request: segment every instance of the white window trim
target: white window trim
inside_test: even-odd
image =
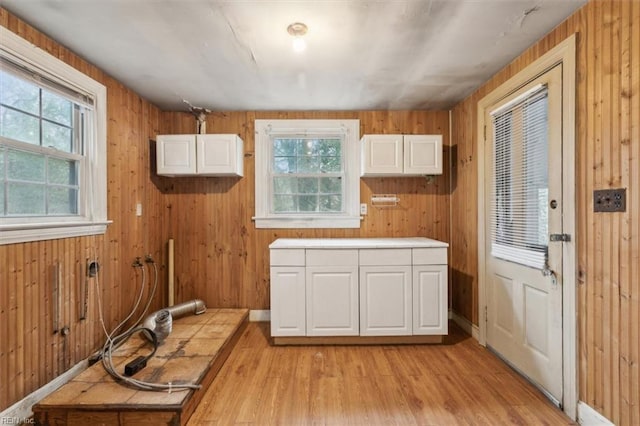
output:
[[[359,120],[255,120],[255,214],[253,218],[257,228],[360,228],[361,219],[359,212],[360,194],[360,177]],[[346,208],[345,214],[340,215],[332,214],[303,214],[287,215],[270,213],[270,183],[269,166],[271,160],[270,145],[270,134],[304,134],[336,131],[338,129],[345,134],[345,141],[343,154],[346,178],[344,204]]]
[[[106,162],[107,152],[106,131],[107,119],[107,92],[105,86],[15,34],[4,27],[0,26],[0,54],[19,61],[22,65],[87,94],[94,98],[94,125],[95,143],[85,145],[87,163],[91,163],[84,181],[86,196],[81,211],[85,213],[81,216],[53,217],[41,217],[24,220],[17,224],[13,217],[7,221],[0,220],[0,245],[90,235],[105,234],[107,225],[112,222],[107,219],[107,166]]]

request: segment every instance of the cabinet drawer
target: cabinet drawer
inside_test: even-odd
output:
[[[440,247],[438,248],[426,248],[412,249],[413,254],[413,265],[447,265],[447,249],[444,247]]]
[[[339,266],[343,265],[350,266],[358,266],[358,250],[315,250],[306,250],[306,266]]]
[[[305,249],[271,249],[270,252],[270,266],[305,266]]]
[[[360,249],[360,265],[363,266],[411,265],[411,249]]]

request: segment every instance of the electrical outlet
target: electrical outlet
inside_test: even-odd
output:
[[[626,188],[616,189],[594,190],[594,212],[626,212]]]
[[[360,206],[360,214],[363,215],[367,215],[367,213],[368,207],[366,203],[361,203]]]

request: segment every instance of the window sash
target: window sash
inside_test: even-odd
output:
[[[0,217],[9,218],[51,216],[77,216],[81,214],[80,208],[81,204],[81,177],[83,173],[83,160],[74,157],[37,153],[23,149],[17,149],[0,144],[0,169],[3,173],[0,177]],[[42,176],[11,176],[10,158],[11,152],[31,154],[42,159]],[[39,193],[38,188],[41,188],[41,196],[40,205],[35,205],[29,210],[23,209],[21,205],[15,205],[18,201],[12,202],[11,200],[15,190],[21,187],[25,190],[30,187],[34,194]],[[57,159],[69,165],[67,183],[55,178],[53,164]],[[66,190],[69,198],[66,208],[60,209],[60,204],[54,204],[52,200],[57,192],[59,193]]]
[[[492,255],[499,258],[532,267],[542,269],[546,263],[548,234],[548,92],[546,86],[540,85],[520,96],[491,112],[494,132],[494,192],[492,201],[491,222]]]
[[[38,121],[36,140],[26,141],[0,136],[0,160],[2,164],[0,176],[0,216],[4,223],[18,223],[25,219],[54,217],[63,218],[77,218],[86,215],[89,192],[85,171],[87,159],[84,154],[85,150],[86,132],[91,126],[86,123],[92,118],[86,102],[78,103],[84,99],[84,95],[70,96],[71,89],[62,90],[48,79],[44,78],[38,79],[36,73],[27,73],[5,57],[0,57],[3,73],[7,73],[20,80],[25,81],[38,92],[37,113],[0,102],[0,107],[14,112],[14,117],[30,117]],[[30,153],[43,160],[44,168],[44,177],[40,180],[19,179],[10,174],[9,155],[13,152]],[[45,91],[53,92],[71,103],[70,124],[46,117],[43,107]],[[44,146],[46,137],[45,128],[47,124],[69,129],[68,149],[65,149],[65,142],[58,146]],[[50,168],[55,160],[61,160],[69,163],[73,180],[66,184],[49,181],[51,177]],[[68,196],[68,205],[64,206],[59,197],[63,197]],[[16,191],[28,191],[32,194],[23,193],[21,198],[16,196]],[[27,208],[19,203],[34,203]],[[42,84],[43,80],[49,84]],[[33,77],[27,80],[27,76]]]
[[[344,214],[346,210],[344,199],[346,175],[344,161],[345,139],[343,135],[336,135],[329,131],[324,132],[317,130],[297,135],[288,133],[282,134],[275,133],[270,136],[269,165],[269,188],[270,214],[275,216],[282,215],[298,215],[303,216],[316,214],[327,215],[335,215]],[[323,155],[319,154],[301,155],[297,149],[290,155],[276,155],[276,141],[289,141],[298,146],[300,141],[322,141],[328,143],[339,139],[339,155]],[[339,157],[339,171],[313,172],[306,171],[298,172],[299,159],[319,158],[320,163],[323,158],[335,158]],[[292,172],[280,172],[275,170],[276,158],[287,158],[294,159],[296,164],[296,170]],[[281,193],[276,190],[276,180],[289,178],[296,181],[298,191]],[[321,179],[330,179],[335,178],[340,179],[340,187],[339,192],[321,192]],[[317,180],[317,190],[313,192],[300,192],[301,181]],[[285,200],[289,197],[296,208],[280,209],[276,206],[278,200]],[[337,194],[339,198],[340,209],[323,208],[323,202],[331,204]],[[315,205],[314,209],[307,209],[303,208],[302,200],[311,200],[315,200],[307,205]],[[318,164],[319,169],[323,168]]]

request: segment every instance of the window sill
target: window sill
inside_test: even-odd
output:
[[[110,221],[103,221],[101,222],[85,222],[53,223],[36,223],[24,225],[0,225],[0,245],[12,244],[74,237],[104,234],[108,224],[113,223]]]
[[[269,228],[273,229],[312,228],[324,229],[331,228],[360,228],[362,217],[358,216],[342,216],[340,217],[319,218],[317,217],[280,217],[276,218],[270,217],[264,218],[254,217],[256,228]]]

